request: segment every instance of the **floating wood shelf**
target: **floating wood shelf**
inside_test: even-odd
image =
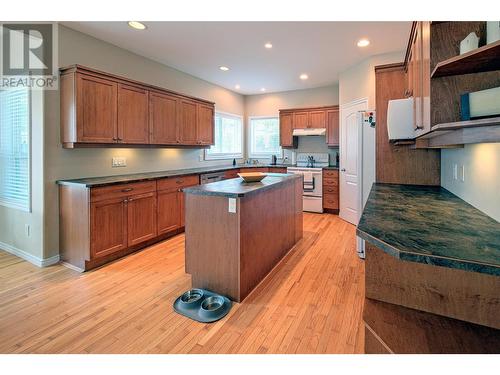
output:
[[[431,75],[431,78],[441,77],[491,71],[500,70],[500,41],[496,41],[464,54],[439,62],[434,69]]]
[[[500,142],[500,117],[481,119],[438,124],[432,127],[430,132],[419,137],[418,140],[425,140],[427,143],[427,147],[445,148],[452,147],[460,147],[465,144],[482,143],[487,143]]]

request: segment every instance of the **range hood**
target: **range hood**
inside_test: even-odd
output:
[[[322,136],[326,134],[326,128],[306,128],[304,129],[294,129],[293,132],[293,136]]]

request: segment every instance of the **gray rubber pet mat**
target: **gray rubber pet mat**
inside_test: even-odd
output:
[[[232,306],[232,302],[226,297],[204,289],[191,289],[180,296],[176,299],[173,305],[174,310],[178,313],[199,322],[208,323],[217,321],[227,315]]]

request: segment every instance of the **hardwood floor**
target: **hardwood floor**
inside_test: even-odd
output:
[[[190,287],[190,276],[184,273],[184,235],[182,234],[96,270],[81,274],[60,265],[41,269],[0,250],[0,353],[363,353],[364,329],[362,325],[362,309],[364,298],[364,264],[355,253],[355,227],[332,215],[305,214],[304,216],[304,237],[260,285],[240,304],[235,304],[229,315],[221,321],[210,324],[197,323],[173,312],[172,305],[175,298]]]

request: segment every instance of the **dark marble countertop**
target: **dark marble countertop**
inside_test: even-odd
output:
[[[171,177],[184,176],[192,174],[199,174],[215,172],[220,172],[229,170],[242,168],[283,167],[293,166],[290,164],[278,164],[274,165],[266,164],[255,164],[250,165],[244,164],[237,164],[236,166],[230,165],[193,168],[152,172],[140,173],[121,175],[83,178],[77,179],[59,180],[55,183],[62,185],[69,185],[73,184],[82,185],[86,187],[97,187],[122,183],[144,181],[167,177]]]
[[[182,189],[185,193],[190,194],[216,196],[221,196],[233,198],[241,197],[261,192],[273,188],[278,188],[280,184],[291,179],[302,178],[303,175],[295,174],[268,173],[266,177],[259,182],[245,183],[242,179],[238,178],[230,179]]]
[[[408,185],[374,184],[357,228],[357,235],[398,259],[500,276],[500,223],[475,208],[442,187],[432,187]]]

